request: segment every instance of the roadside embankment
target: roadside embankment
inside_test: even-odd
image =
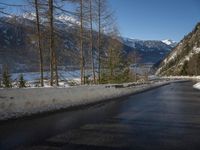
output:
[[[172,82],[177,82],[175,81],[163,81],[161,82],[156,82],[147,84],[137,85],[132,84],[134,83],[115,85],[105,85],[85,86],[81,86],[66,88],[38,88],[16,89],[0,89],[0,120],[6,120],[12,118],[16,118],[30,115],[35,114],[64,109],[71,107],[85,105],[99,102],[117,98],[130,95],[136,93],[145,91],[154,88],[168,84]]]

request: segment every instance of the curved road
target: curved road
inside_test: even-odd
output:
[[[27,119],[6,122],[0,124],[0,149],[33,150],[58,150],[62,149],[77,150],[134,150],[132,149],[141,150],[200,150],[200,91],[193,89],[191,85],[195,84],[191,82],[184,82],[182,83],[175,83],[122,99],[80,108],[77,110],[73,110],[35,117]]]

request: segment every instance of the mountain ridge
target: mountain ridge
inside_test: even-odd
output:
[[[168,39],[164,40],[146,40],[136,39],[124,37],[123,36],[122,41],[123,43],[131,47],[136,48],[137,48],[138,45],[140,45],[144,47],[151,48],[159,47],[160,49],[167,50],[171,50],[171,48],[175,47],[176,42]]]
[[[32,17],[30,20],[23,16],[21,17],[15,17],[11,18],[11,17],[5,18],[7,17],[0,18],[0,48],[1,52],[0,59],[0,65],[6,64],[10,64],[13,68],[21,68],[17,66],[24,66],[25,70],[37,70],[38,64],[38,55],[36,50],[35,31],[35,23]],[[69,24],[63,20],[63,21],[56,22],[55,27],[56,27],[56,31],[58,35],[58,39],[56,42],[58,47],[57,50],[60,62],[59,65],[74,65],[79,66],[79,60],[77,56],[79,52],[77,45],[77,38],[76,36],[78,32],[78,25],[74,25]],[[159,41],[159,45],[152,44],[151,41],[145,41],[142,44],[140,39],[138,44],[137,42],[137,47],[133,47],[128,45],[124,42],[122,38],[118,41],[122,43],[123,49],[126,55],[127,55],[135,50],[140,58],[139,63],[156,63],[164,58],[170,51],[171,47]],[[43,43],[44,55],[47,56],[48,54],[48,47],[47,49],[44,39]],[[43,37],[48,36],[48,32],[43,31]],[[48,65],[48,58],[43,61]],[[105,41],[110,37],[104,36]],[[94,30],[94,38],[97,34]],[[59,38],[65,39],[63,41],[59,40]],[[76,56],[75,59],[70,55]],[[31,69],[28,69],[28,66],[31,67]]]

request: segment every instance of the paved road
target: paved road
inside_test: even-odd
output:
[[[185,82],[183,83],[175,83],[143,93],[131,96],[117,101],[113,101],[70,111],[32,118],[28,120],[22,120],[5,123],[0,125],[0,149],[35,150],[58,150],[62,149],[77,150],[130,150],[196,150],[200,150],[200,92],[192,88],[193,83],[189,82]]]

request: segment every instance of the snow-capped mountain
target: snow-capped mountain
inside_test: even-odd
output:
[[[162,42],[172,47],[175,47],[177,44],[177,42],[169,39],[164,39],[166,40],[162,40]]]
[[[161,64],[159,69],[158,69],[156,74],[161,75],[196,75],[200,74],[200,39],[200,23],[198,23],[192,32],[185,36],[183,40],[179,43],[177,45],[169,55],[165,58]]]
[[[156,63],[162,60],[165,56],[169,54],[169,53],[172,49],[173,48],[172,45],[168,45],[162,42],[163,41],[155,40],[143,40],[127,38],[121,38],[121,42],[126,45],[135,49],[142,58],[145,58],[145,62]]]
[[[69,15],[63,14],[55,16],[55,20],[57,21],[57,25],[59,23],[63,23],[63,24],[71,26],[74,25],[78,25],[81,23],[74,17]],[[25,20],[26,19],[34,21],[36,20],[36,14],[34,13],[23,13],[22,16]],[[44,18],[40,18],[40,21],[43,22],[47,21],[47,19],[43,17]]]
[[[148,51],[161,50],[166,51],[166,50],[168,51],[172,49],[174,47],[171,45],[175,43],[172,41],[167,40],[164,42],[165,41],[153,40],[142,40],[136,39],[126,38],[122,38],[122,42],[127,45],[134,48],[143,50],[144,51]]]
[[[60,21],[64,23],[68,23],[73,24],[80,25],[80,22],[75,18],[74,17],[62,14],[58,16],[55,18],[55,19]]]
[[[36,18],[36,14],[34,13],[24,13],[23,12],[22,17],[29,20],[35,20]]]

